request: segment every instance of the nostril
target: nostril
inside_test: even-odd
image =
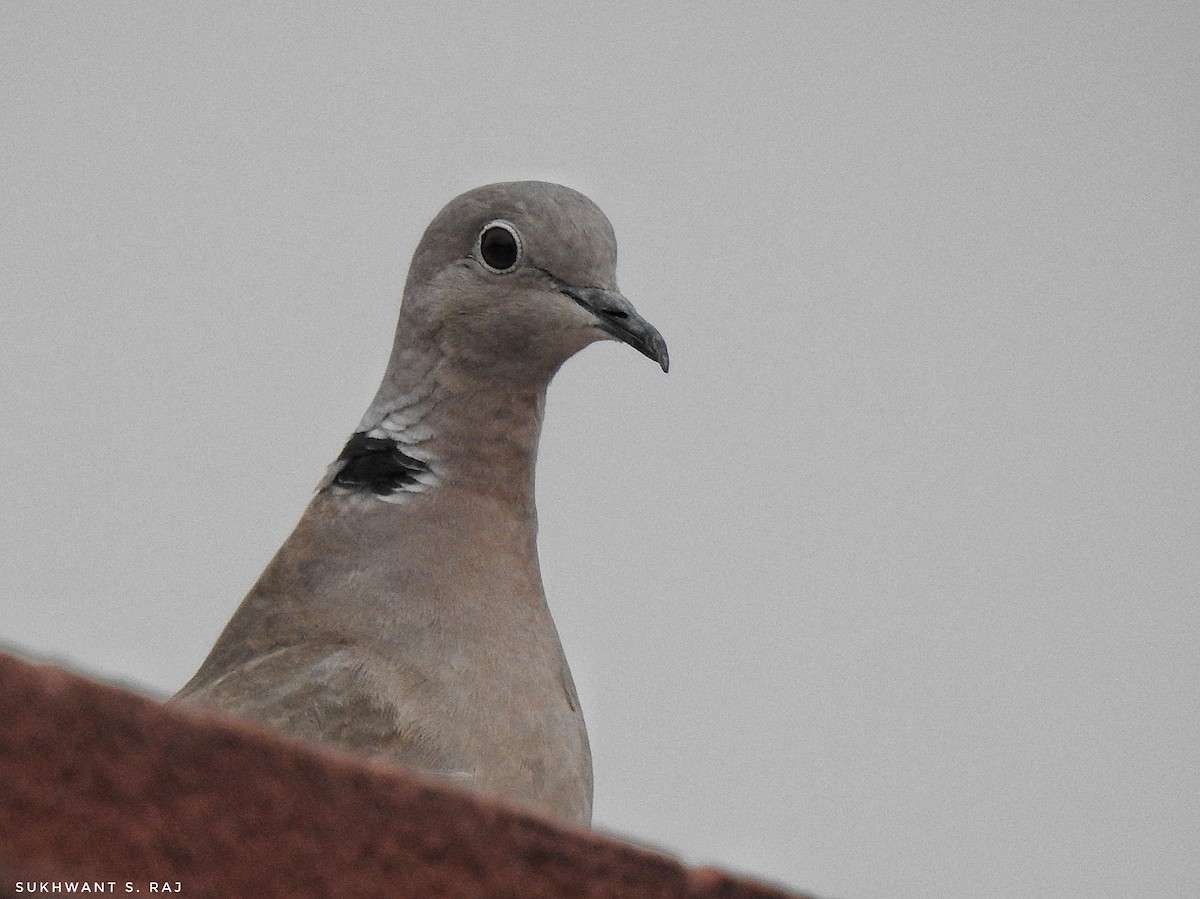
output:
[[[628,318],[628,313],[616,309],[604,310],[605,315],[611,318],[619,319],[623,320]]]

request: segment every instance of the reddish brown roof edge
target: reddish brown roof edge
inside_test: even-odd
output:
[[[631,899],[780,899],[799,895],[710,869],[688,869],[667,856],[589,831],[576,830],[391,769],[291,741],[243,722],[155,702],[120,688],[86,679],[56,666],[34,664],[0,652],[0,897],[36,891],[42,883],[113,883],[112,892],[126,894],[126,883],[143,896],[165,885],[188,896],[307,897],[627,897]]]

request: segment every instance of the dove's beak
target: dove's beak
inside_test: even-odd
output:
[[[668,372],[669,364],[668,350],[664,339],[658,330],[641,316],[627,299],[618,293],[597,288],[581,288],[567,287],[563,292],[596,317],[600,328],[616,339],[629,345],[659,364],[664,372]]]

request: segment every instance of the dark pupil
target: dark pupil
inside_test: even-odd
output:
[[[518,254],[518,246],[515,238],[507,229],[500,227],[493,227],[488,229],[483,233],[480,244],[480,250],[483,260],[492,267],[499,270],[505,270],[510,268],[516,263]]]

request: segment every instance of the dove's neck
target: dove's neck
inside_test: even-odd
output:
[[[404,501],[404,493],[429,493],[443,489],[462,490],[512,504],[533,514],[534,471],[547,385],[539,381],[521,384],[505,378],[489,378],[454,370],[443,364],[421,365],[419,359],[408,358],[390,370],[357,432],[373,439],[390,441],[399,453],[415,461],[413,481],[385,499]]]

